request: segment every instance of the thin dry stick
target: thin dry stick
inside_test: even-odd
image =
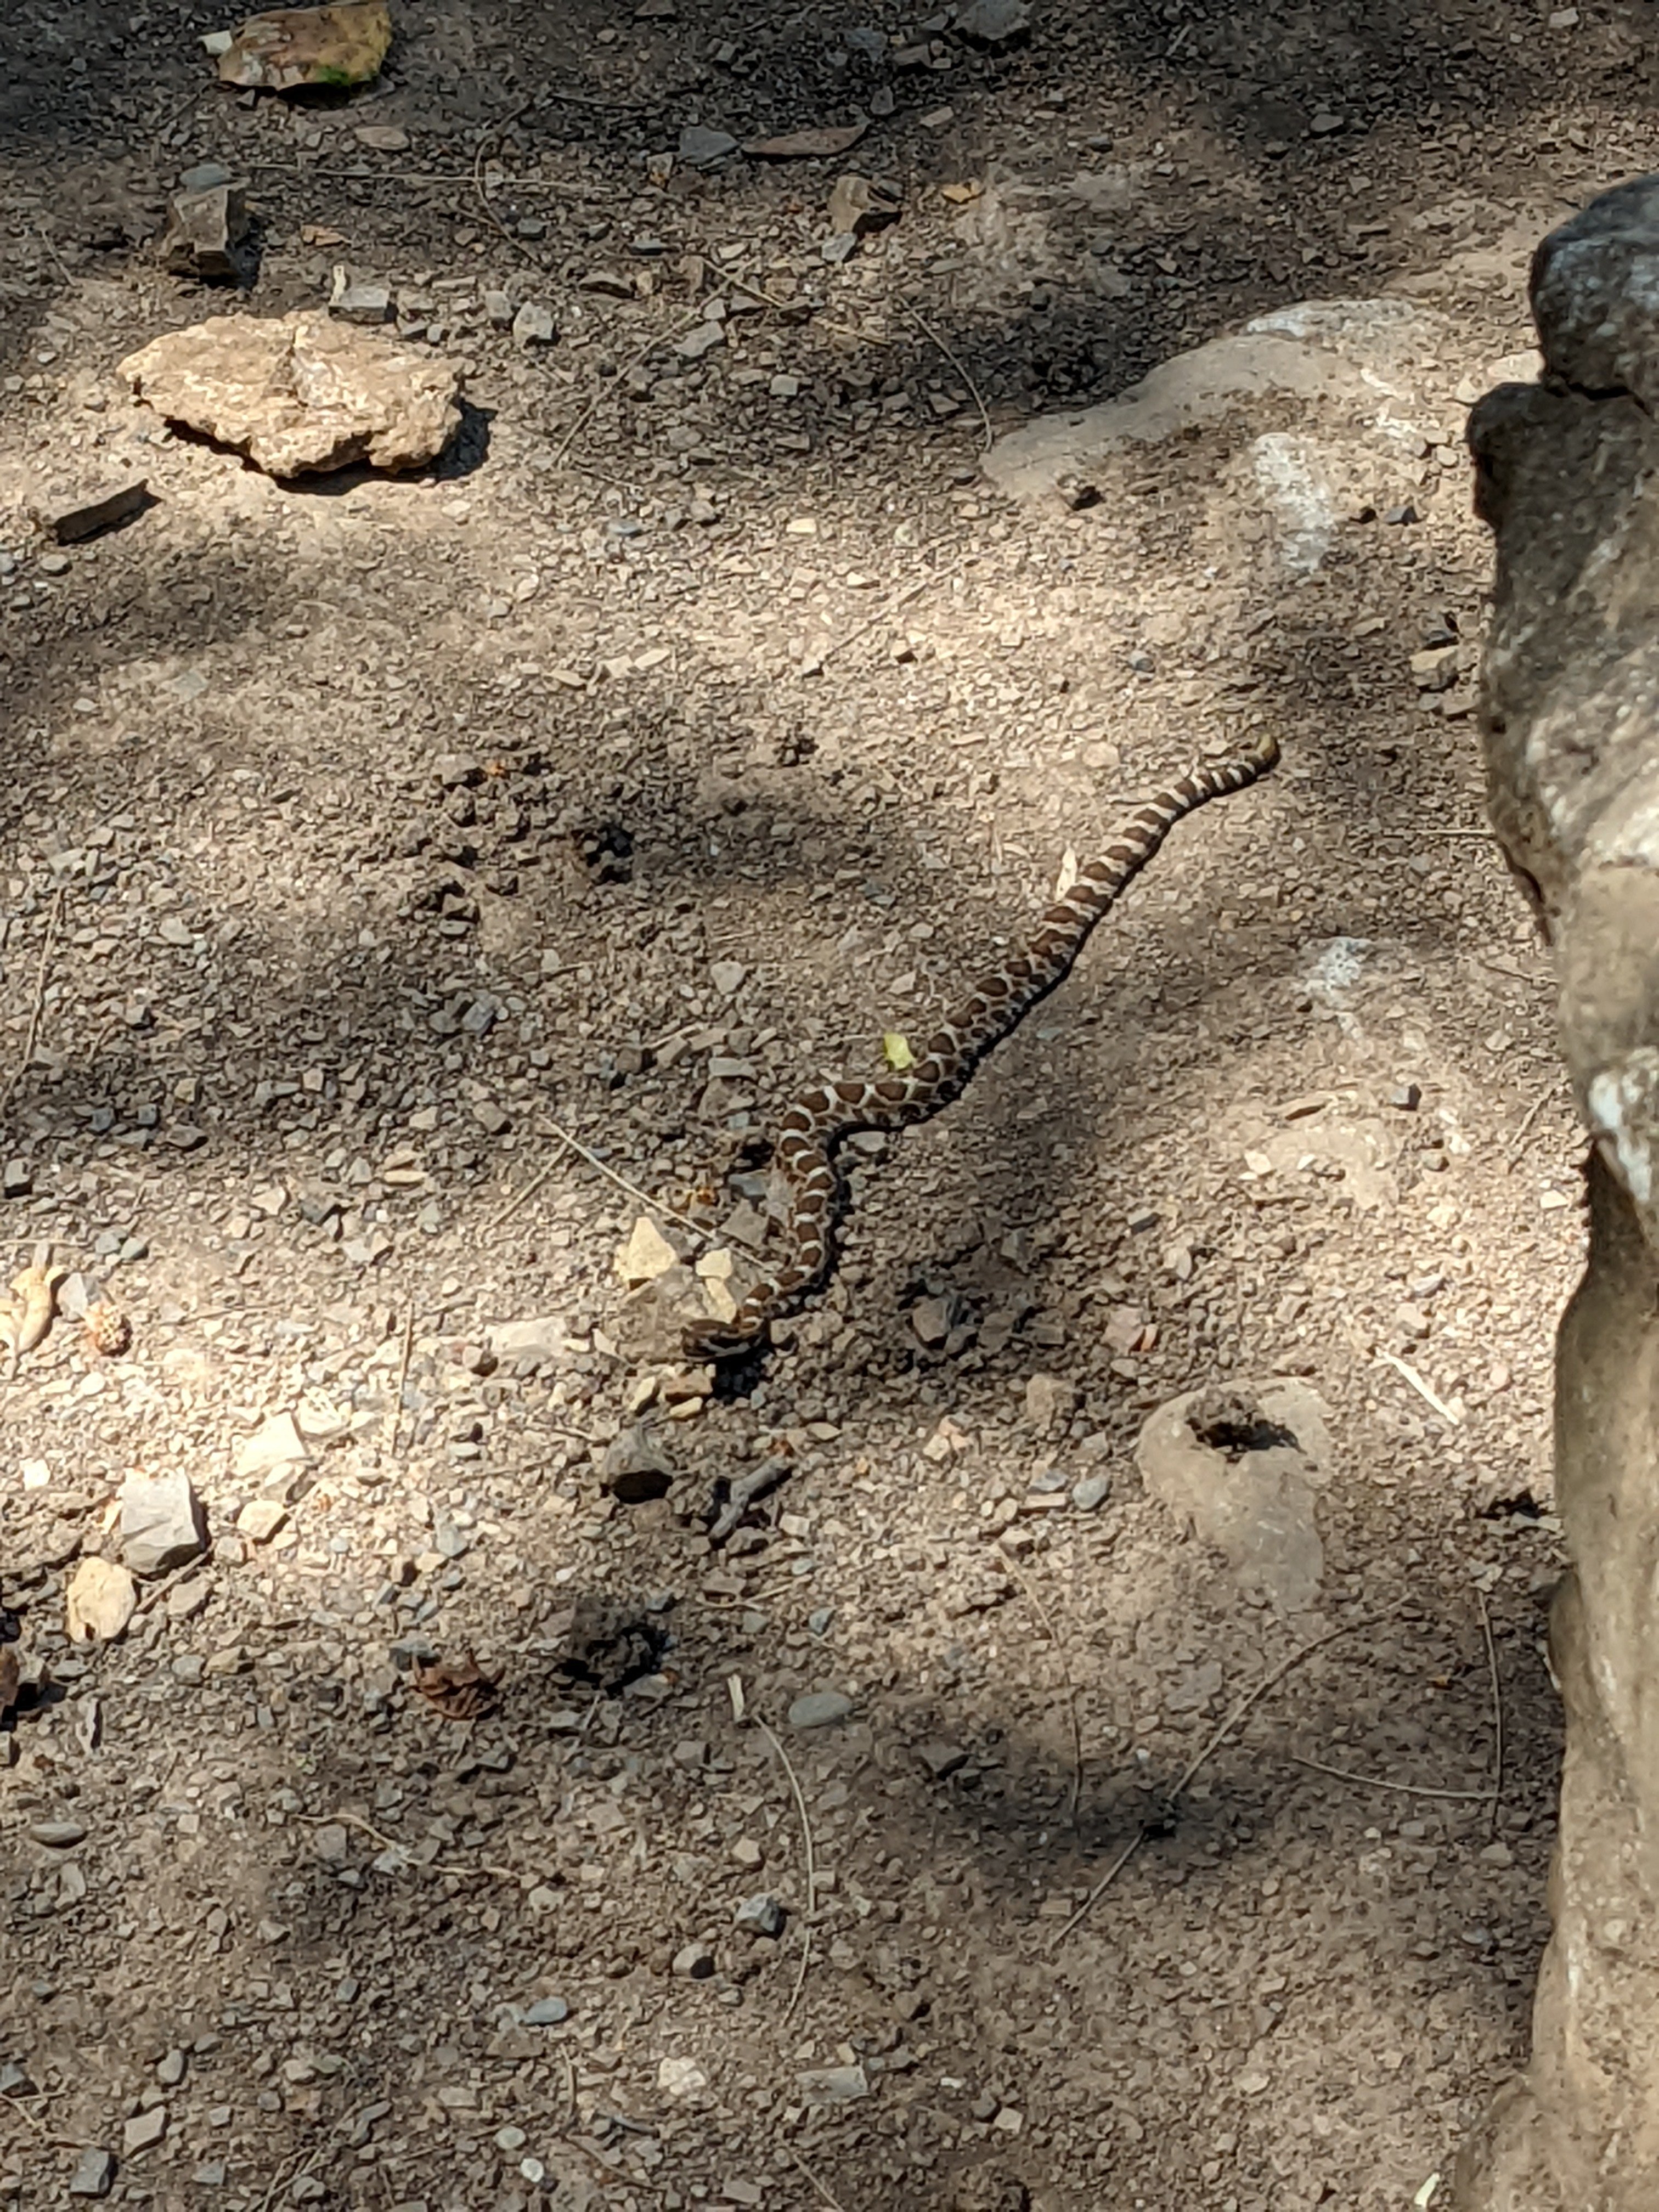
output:
[[[825,330],[872,344],[883,344],[888,342],[877,333],[829,318],[808,301],[781,300],[724,267],[717,272],[716,283],[732,286],[779,313],[787,316],[808,315],[815,329]]]
[[[831,2208],[831,2212],[844,2212],[839,2201],[821,2179],[788,2143],[785,2142],[781,2145],[788,2157],[826,2205]]]
[[[412,1297],[407,1304],[401,1346],[399,1364],[393,1398],[392,1431],[387,1449],[390,1455],[395,1456],[402,1419],[413,1342],[414,1310]]]
[[[1460,1417],[1433,1389],[1418,1371],[1403,1359],[1388,1350],[1379,1348],[1376,1355],[1378,1358],[1395,1370],[1424,1399],[1439,1416],[1453,1427],[1460,1425]]]
[[[962,377],[972,395],[981,419],[983,450],[988,452],[994,442],[994,435],[986,403],[978,385],[960,358],[938,331],[907,302],[900,300],[897,303],[902,312],[918,326]]]
[[[1490,1789],[1476,1790],[1444,1789],[1408,1784],[1344,1769],[1300,1755],[1289,1753],[1291,1763],[1358,1786],[1376,1789],[1416,1797],[1436,1800],[1487,1802],[1492,1796]]]
[[[490,1225],[492,1229],[499,1229],[550,1179],[569,1146],[567,1141],[562,1142],[551,1158],[521,1190],[511,1197],[497,1213]]]
[[[1494,1724],[1494,1775],[1490,1796],[1489,1832],[1495,1837],[1497,1833],[1500,1801],[1503,1786],[1505,1749],[1504,1705],[1495,1642],[1486,1596],[1477,1585],[1476,1592],[1486,1652],[1492,1698]]]
[[[1055,1652],[1066,1693],[1072,1735],[1073,1756],[1068,1819],[1073,1831],[1077,1829],[1084,1760],[1076,1688],[1058,1633],[1037,1593],[1019,1566],[1010,1558],[1007,1561]]]
[[[63,912],[67,886],[60,886],[55,893],[47,923],[23,1051],[20,1060],[0,1094],[0,1111],[8,1105],[32,1062],[39,1036],[49,966]]]
[[[578,1153],[616,1186],[648,1208],[676,1222],[706,1242],[710,1233],[686,1214],[653,1198],[621,1176],[577,1139],[549,1118],[545,1127]]]
[[[656,334],[628,361],[609,384],[598,386],[586,406],[579,413],[552,453],[552,465],[556,468],[562,463],[572,445],[600,405],[607,388],[623,384],[634,368],[642,364],[658,347],[672,343],[705,320],[701,311],[667,332]]]
[[[1264,1695],[1309,1656],[1340,1637],[1375,1625],[1377,1616],[1365,1616],[1333,1629],[1306,1644],[1300,1645],[1242,1698],[1182,1772],[1169,1796],[1168,1804],[1172,1810],[1202,1766]],[[1143,1826],[1127,1845],[1103,1878],[1049,1943],[1051,1952],[1081,1923],[1152,1831]]]
[[[805,1798],[795,1771],[782,1742],[769,1724],[757,1717],[756,1723],[782,1764],[793,1794],[803,1835],[807,1907],[804,1927],[804,1942],[795,1983],[782,2018],[786,2023],[793,2012],[803,1988],[811,1952],[812,1921],[816,1912],[816,1871],[814,1839]]]
[[[1505,1158],[1513,1158],[1522,1148],[1539,1114],[1554,1096],[1566,1085],[1566,1077],[1558,1074],[1529,1107],[1515,1133],[1505,1146]]]
[[[951,573],[957,564],[953,562],[913,583],[884,605],[881,610],[849,631],[805,658],[798,672],[803,675],[818,674],[832,653],[841,652],[882,624],[922,594],[931,584]]]

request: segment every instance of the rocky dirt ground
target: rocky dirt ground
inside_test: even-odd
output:
[[[1469,692],[1488,567],[1459,446],[1462,407],[1526,342],[1526,252],[1565,206],[1656,158],[1645,20],[1632,9],[1106,9],[1036,0],[1026,34],[992,46],[893,8],[410,6],[380,83],[343,106],[238,97],[211,81],[201,3],[19,4],[0,28],[0,674],[4,750],[3,1237],[19,1267],[43,1239],[131,1317],[131,1350],[100,1358],[65,1318],[3,1385],[0,1572],[21,1685],[0,1738],[0,2200],[193,2206],[1053,2212],[1428,2206],[1461,2130],[1522,2052],[1551,1832],[1556,1720],[1540,1642],[1558,1552],[1547,1475],[1550,1334],[1581,1248],[1577,1142],[1554,1069],[1547,963],[1481,822]],[[1137,792],[1266,726],[1285,748],[1273,781],[1185,824],[1058,994],[935,1124],[859,1152],[840,1271],[766,1361],[714,1381],[660,1359],[617,1263],[643,1217],[707,1271],[759,1229],[756,1139],[804,1077],[878,1066],[883,1031],[920,1034]],[[397,293],[401,328],[465,364],[472,413],[431,477],[276,484],[134,405],[115,364],[166,328],[325,301],[336,263]],[[1020,477],[1022,423],[1110,398],[1167,358],[1298,300],[1388,297],[1401,394],[1385,445],[1283,387],[1098,457],[1081,507]],[[1144,1487],[1135,1440],[1176,1393],[1290,1376],[1328,1409],[1319,1587],[1275,1607]],[[64,1598],[77,1566],[122,1553],[118,1496],[131,1477],[185,1474],[204,1510],[207,1550],[147,1583],[122,1639],[70,1644]],[[246,296],[167,276],[149,242],[179,171],[215,157],[251,179],[259,265]],[[137,466],[154,504],[106,537],[55,549],[34,507]],[[826,256],[828,196],[849,163],[897,188],[891,226]],[[768,162],[684,132],[749,137],[868,118],[853,155]],[[447,1718],[418,1670],[471,1653],[500,1684],[477,1717]],[[489,293],[548,310],[552,343],[502,329]]]

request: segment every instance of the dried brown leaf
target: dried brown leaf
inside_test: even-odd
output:
[[[429,1665],[416,1664],[411,1679],[416,1692],[445,1718],[466,1723],[478,1718],[492,1706],[498,1676],[479,1668],[472,1653],[469,1650],[453,1662],[439,1661]]]

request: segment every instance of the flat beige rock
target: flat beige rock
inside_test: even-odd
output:
[[[256,467],[278,478],[325,472],[362,461],[392,471],[421,467],[436,457],[460,423],[459,372],[439,357],[392,343],[365,330],[338,323],[320,311],[301,310],[281,318],[220,317],[157,338],[119,364],[134,392],[166,417],[246,454]]]
[[[66,1626],[71,1642],[112,1641],[124,1633],[136,1609],[137,1592],[133,1577],[123,1565],[94,1556],[83,1559],[76,1568],[65,1595]]]

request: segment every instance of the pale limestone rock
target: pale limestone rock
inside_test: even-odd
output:
[[[315,310],[275,318],[221,317],[161,337],[124,361],[119,368],[134,391],[161,415],[246,454],[257,467],[279,478],[325,472],[363,461],[392,471],[418,468],[435,459],[460,423],[459,373],[439,356],[400,346]]]

